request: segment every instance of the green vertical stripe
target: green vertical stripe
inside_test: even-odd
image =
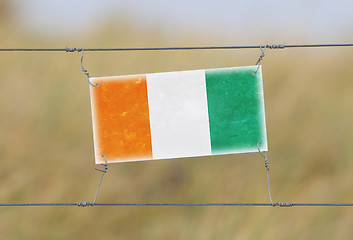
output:
[[[261,69],[254,76],[253,72],[257,69],[255,65],[250,67],[244,67],[206,70],[205,74],[206,80],[207,95],[210,129],[211,145],[212,153],[217,154],[227,153],[248,152],[256,151],[258,142],[262,142],[261,146],[267,146],[266,135],[262,84]]]

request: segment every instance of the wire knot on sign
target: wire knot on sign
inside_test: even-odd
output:
[[[90,80],[90,76],[87,70],[84,68],[83,63],[84,53],[84,49],[82,48],[78,48],[74,47],[72,48],[66,47],[65,50],[67,52],[82,52],[81,61],[81,67],[82,71],[87,77],[88,82],[94,87],[98,87],[98,84],[94,85]]]
[[[270,45],[260,46],[261,54],[259,57],[259,58],[255,65],[257,65],[257,70],[253,72],[253,75],[255,75],[258,71],[260,67],[260,63],[265,55],[265,52],[266,48],[273,49],[284,49],[285,47],[285,43],[283,44],[274,44]]]
[[[254,72],[253,73],[254,76],[258,71],[260,67],[260,63],[265,55],[265,51],[267,47],[268,46],[270,45],[265,45],[264,50],[260,45],[261,54],[258,60],[255,65],[257,65],[257,70]]]

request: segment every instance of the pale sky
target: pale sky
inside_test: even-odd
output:
[[[215,0],[180,0],[176,1],[158,0],[119,0],[115,1],[103,0],[12,0],[16,10],[16,18],[19,26],[31,31],[43,34],[79,34],[88,29],[93,29],[103,24],[107,19],[120,14],[131,17],[136,25],[145,28],[158,26],[171,37],[183,31],[212,34],[225,33],[231,40],[254,38],[260,39],[253,42],[261,42],[262,35],[271,36],[280,42],[284,41],[291,42],[292,38],[306,39],[313,42],[352,42],[353,34],[353,0],[297,0],[293,1],[277,0],[260,1],[256,0],[239,1]]]

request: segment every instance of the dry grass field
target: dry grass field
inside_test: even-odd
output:
[[[93,147],[88,83],[80,69],[80,54],[60,52],[55,53],[33,52],[26,53],[0,52],[0,147],[1,157],[0,180],[0,203],[92,201],[101,174],[94,170]],[[268,50],[263,61],[263,72],[272,194],[275,202],[321,202],[338,203],[353,202],[353,163],[352,159],[353,131],[353,48],[324,48],[320,49],[300,49]],[[293,208],[251,207],[97,207],[92,208],[66,207],[0,207],[0,239],[7,239],[297,239],[350,239],[353,234],[353,216],[351,208],[335,207],[297,207]],[[114,164],[110,165],[100,190],[97,202],[268,202],[266,177],[263,158],[258,153],[227,156]],[[85,53],[84,65],[92,76],[105,76],[252,65],[257,61],[260,50],[216,50],[210,51],[140,52],[123,52]],[[17,29],[3,21],[0,27],[1,47],[119,47],[168,46],[176,44],[165,40],[162,32],[142,32],[125,22],[120,28],[106,28],[70,41],[33,35]],[[177,45],[218,45],[217,36],[195,36],[191,34],[179,38]]]

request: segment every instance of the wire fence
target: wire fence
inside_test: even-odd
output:
[[[271,203],[96,203],[96,197],[104,175],[107,169],[104,163],[105,169],[103,170],[97,169],[103,173],[97,189],[95,197],[93,202],[59,203],[0,203],[0,207],[31,207],[70,206],[84,207],[105,206],[117,207],[118,206],[141,206],[158,207],[162,206],[177,207],[191,207],[195,206],[204,207],[216,206],[223,207],[297,207],[353,207],[353,203],[304,203],[282,202],[272,202],[269,180],[268,170],[268,160],[265,154],[259,150],[260,154],[265,158],[265,166],[267,170],[267,177],[269,196]],[[353,43],[347,43],[343,44],[288,44],[257,45],[239,46],[207,46],[185,47],[155,47],[121,48],[68,48],[70,47],[62,48],[0,48],[0,52],[82,52],[82,56],[81,60],[82,70],[85,70],[82,65],[83,53],[85,51],[161,51],[184,50],[220,50],[243,49],[261,49],[263,54],[265,49],[305,48],[339,47],[353,47]],[[260,56],[258,63],[261,61],[262,57]],[[87,75],[89,80],[89,75]]]

